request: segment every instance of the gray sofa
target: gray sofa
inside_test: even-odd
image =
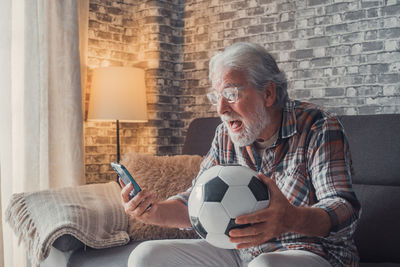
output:
[[[400,266],[400,146],[400,115],[340,116],[348,137],[352,154],[354,175],[353,180],[354,188],[362,206],[362,215],[355,237],[361,260],[360,266]],[[98,250],[87,248],[83,248],[75,251],[69,256],[68,267],[97,267],[101,266],[114,267],[126,266],[127,260],[131,250],[140,242],[133,241],[124,246]],[[190,125],[182,154],[191,154],[206,155],[213,136],[215,128],[221,121],[217,118],[203,118],[194,120]]]

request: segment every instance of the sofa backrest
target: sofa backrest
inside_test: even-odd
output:
[[[353,164],[353,182],[355,191],[362,207],[362,215],[355,235],[355,239],[362,262],[400,262],[400,254],[398,250],[398,242],[400,238],[400,185],[400,114],[388,114],[386,115],[368,115],[340,116],[339,118],[343,125],[349,141]],[[186,140],[183,150],[183,154],[192,154],[205,155],[209,148],[217,125],[222,121],[218,118],[201,118],[193,120],[188,129]]]
[[[383,114],[381,115],[340,116],[339,118],[343,125],[349,141],[352,155],[354,172],[353,178],[353,182],[358,184],[385,185],[400,186],[400,114]]]
[[[400,262],[399,244],[400,236],[400,121],[400,114],[381,115],[343,116],[339,118],[343,125],[349,141],[353,165],[353,187],[361,204],[362,210],[361,218],[355,235],[355,239],[362,262]]]
[[[209,117],[207,118],[198,118],[193,120],[190,124],[187,132],[183,149],[182,154],[193,155],[198,155],[202,156],[206,155],[209,149],[214,136],[216,127],[221,123],[220,117]]]

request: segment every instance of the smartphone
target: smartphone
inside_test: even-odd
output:
[[[111,165],[112,168],[116,171],[118,175],[126,186],[128,183],[132,183],[133,185],[133,189],[129,194],[129,199],[133,198],[133,197],[141,191],[141,189],[137,182],[136,182],[132,176],[129,172],[124,165],[118,163],[112,162]]]

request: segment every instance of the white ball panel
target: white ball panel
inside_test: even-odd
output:
[[[217,247],[229,249],[234,249],[237,245],[229,242],[229,237],[225,234],[230,221],[240,215],[251,213],[258,210],[267,208],[269,204],[268,200],[258,202],[255,196],[248,186],[253,176],[257,177],[257,173],[248,167],[242,166],[218,166],[212,167],[204,172],[198,179],[189,197],[188,210],[191,217],[199,220],[191,222],[201,227],[195,230],[200,231],[200,235],[204,236],[208,242]],[[229,186],[216,203],[217,198],[204,202],[205,187],[208,191],[213,192],[212,195],[217,194],[223,190],[218,188],[218,183],[206,183],[219,176],[217,180],[223,184],[222,181]],[[251,186],[256,193],[259,188],[253,181]]]
[[[188,204],[188,211],[190,216],[198,217],[199,211],[203,204],[203,187],[201,186],[197,186],[196,184],[192,190],[192,191],[189,197]]]
[[[231,186],[234,185],[248,185],[250,181],[253,176],[257,176],[257,173],[248,167],[242,166],[229,166],[229,168],[224,168],[220,171],[219,176],[222,180],[224,180],[227,184]]]
[[[226,249],[234,249],[236,248],[236,244],[229,241],[229,237],[224,234],[222,234],[208,233],[206,240],[207,241],[214,246]]]
[[[197,178],[196,185],[202,185],[206,183],[210,180],[218,176],[218,175],[220,171],[223,167],[224,166],[219,165],[215,166],[214,166],[204,171],[198,179]]]
[[[247,186],[230,186],[227,191],[221,203],[228,213],[231,218],[236,218],[237,216],[250,213],[253,209],[256,203],[256,199],[250,190]]]
[[[207,233],[224,233],[228,224],[230,220],[228,215],[225,210],[219,202],[204,202],[200,211],[199,216],[200,223],[202,224]]]
[[[263,209],[267,208],[269,205],[269,200],[265,200],[263,201],[258,201],[255,205],[252,211],[253,212]]]

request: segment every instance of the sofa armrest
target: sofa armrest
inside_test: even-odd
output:
[[[79,240],[88,246],[95,248],[104,248],[121,245],[128,243],[130,239],[127,232],[128,226],[128,218],[124,211],[120,201],[120,186],[115,182],[111,182],[106,184],[95,184],[25,193],[13,194],[5,214],[6,220],[20,239],[24,241],[33,266],[38,266],[49,254],[53,243],[59,238],[65,235],[69,235]]]

